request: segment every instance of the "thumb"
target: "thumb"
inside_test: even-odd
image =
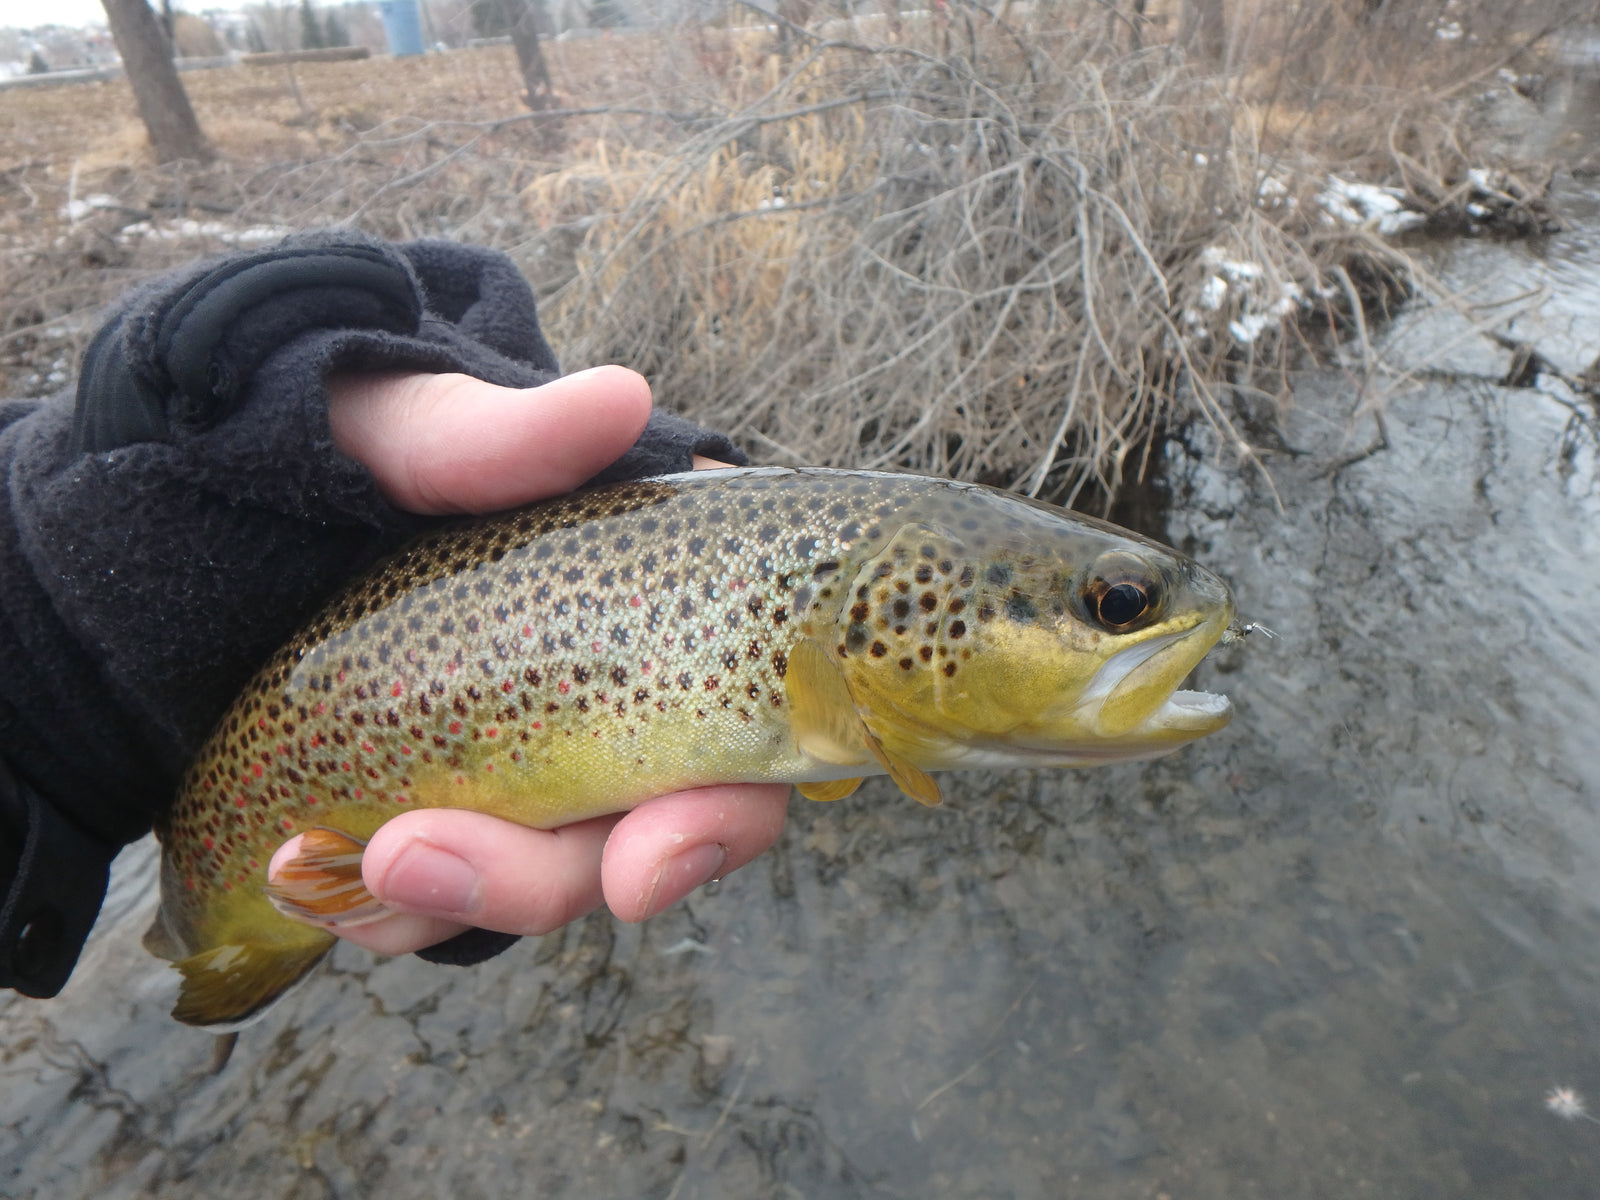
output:
[[[533,389],[504,388],[462,374],[343,375],[329,380],[330,420],[335,445],[371,470],[383,495],[398,507],[424,514],[494,511],[569,491],[625,453],[642,431],[650,410],[649,386],[640,375],[620,366],[604,366],[570,375]]]

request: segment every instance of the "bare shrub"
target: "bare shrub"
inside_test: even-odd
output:
[[[807,27],[736,8],[733,20],[654,36],[551,44],[562,108],[519,116],[515,65],[504,48],[418,59],[302,66],[291,90],[279,74],[220,72],[188,78],[222,158],[208,169],[151,169],[112,130],[85,141],[78,102],[37,99],[34,124],[0,138],[54,131],[21,154],[0,200],[1,270],[29,282],[0,307],[0,361],[30,366],[35,343],[82,343],[95,304],[134,277],[197,253],[294,228],[348,222],[391,237],[448,236],[495,245],[515,254],[539,292],[552,338],[570,367],[619,360],[646,372],[662,402],[730,431],[765,459],[924,469],[1070,497],[1089,487],[1107,497],[1140,462],[1151,430],[1177,418],[1210,420],[1245,461],[1253,452],[1228,424],[1227,391],[1284,403],[1290,358],[1332,336],[1363,345],[1371,321],[1408,288],[1413,265],[1372,220],[1330,217],[1330,178],[1393,185],[1419,220],[1484,208],[1482,167],[1494,166],[1497,213],[1528,213],[1538,206],[1537,170],[1475,142],[1468,117],[1480,82],[1502,70],[1537,71],[1542,35],[1570,18],[1559,1],[1441,0],[1431,4],[1229,3],[1204,55],[1174,41],[1177,6],[1045,1],[847,19],[815,10]],[[88,216],[60,217],[68,200],[96,192],[104,203]]]

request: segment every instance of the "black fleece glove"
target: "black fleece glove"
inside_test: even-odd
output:
[[[509,260],[494,252],[440,241],[391,246],[346,230],[295,237],[275,249],[212,261],[150,283],[125,297],[87,351],[76,396],[0,409],[0,715],[0,983],[34,996],[53,996],[65,983],[102,901],[110,861],[120,846],[143,835],[171,798],[183,768],[252,671],[342,582],[416,533],[426,522],[387,504],[364,467],[335,450],[329,429],[325,380],[336,371],[462,372],[507,387],[533,387],[557,376],[557,362],[539,330],[532,293]],[[689,468],[694,453],[744,462],[727,439],[658,411],[635,448],[597,478],[609,481]],[[516,939],[472,930],[424,954],[438,961],[475,962]]]

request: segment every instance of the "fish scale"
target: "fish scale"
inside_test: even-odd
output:
[[[790,781],[820,799],[845,794],[862,775],[886,771],[919,799],[938,796],[925,770],[986,764],[1013,751],[997,722],[1029,670],[1026,660],[1059,654],[1067,665],[1041,686],[1039,709],[1084,686],[1123,641],[1081,613],[1085,566],[1119,553],[1139,560],[1169,611],[1126,635],[1131,642],[1184,635],[1184,674],[1232,620],[1232,597],[1210,573],[1135,535],[992,489],[900,474],[769,468],[695,473],[596,489],[426,537],[349,587],[262,669],[201,751],[161,827],[163,910],[146,943],[185,970],[186,994],[177,1015],[203,1024],[234,1020],[263,1006],[287,975],[301,974],[330,944],[330,934],[274,912],[265,894],[264,865],[289,836],[328,829],[351,841],[305,872],[338,897],[359,894],[359,845],[389,818],[411,807],[466,807],[543,829],[630,807],[654,795],[716,782]],[[1052,734],[1058,761],[1096,761],[1095,749]],[[1151,712],[1178,685],[1169,668],[1153,686]],[[1171,748],[1121,743],[1100,738],[1126,758]]]

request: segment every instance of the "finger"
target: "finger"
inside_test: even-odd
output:
[[[461,374],[345,375],[330,379],[330,424],[336,446],[370,468],[384,496],[400,508],[427,514],[493,511],[572,490],[624,453],[642,432],[650,409],[649,386],[641,376],[618,365],[580,372],[532,389],[503,388]]]
[[[393,910],[516,934],[542,934],[597,908],[602,901],[598,872],[606,839],[618,819],[614,816],[585,821],[548,831],[533,830],[472,811],[439,809],[404,814],[384,825],[372,839],[363,858],[363,879],[376,897]]]
[[[658,913],[708,881],[738,869],[771,846],[781,832],[789,794],[788,785],[717,785],[648,801],[621,818],[604,847],[601,875],[606,902],[618,919],[634,923]]]
[[[367,924],[332,931],[352,942],[388,955],[408,953],[443,940],[470,926],[520,934],[544,934],[601,905],[600,862],[606,837],[619,818],[603,817],[549,831],[532,830],[472,811],[435,809],[403,814],[386,823],[370,840],[362,857],[363,880],[370,892],[395,914]],[[269,876],[296,851],[298,837],[280,846],[268,868]]]

